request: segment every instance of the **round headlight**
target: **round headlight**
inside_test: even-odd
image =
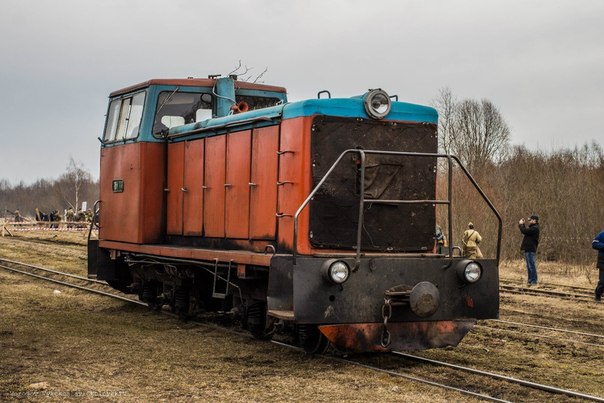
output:
[[[348,266],[345,262],[339,260],[330,264],[328,268],[328,276],[331,281],[336,284],[342,284],[347,280],[349,276],[350,270]]]
[[[471,262],[465,267],[464,272],[464,277],[466,281],[470,283],[474,283],[476,282],[481,278],[482,270],[481,266],[477,263],[475,262]]]
[[[374,90],[370,90],[366,95],[364,99],[364,106],[367,113],[370,117],[377,119],[381,119],[389,113],[391,109],[391,101],[389,95],[384,91],[380,89],[376,89]]]
[[[470,284],[475,283],[481,279],[482,275],[482,266],[477,262],[472,260],[464,259],[459,261],[456,265],[456,272],[459,279],[465,282]]]

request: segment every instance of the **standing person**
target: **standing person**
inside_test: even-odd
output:
[[[599,270],[599,280],[596,287],[595,292],[595,301],[601,301],[602,296],[604,293],[604,231],[601,231],[595,238],[592,242],[592,248],[598,250],[597,261],[596,265]]]
[[[435,231],[436,249],[436,253],[439,254],[446,254],[448,253],[446,248],[447,246],[446,242],[446,238],[441,228],[438,224],[436,224]]]
[[[540,232],[539,225],[539,216],[534,214],[529,217],[529,224],[527,228],[524,218],[521,218],[519,222],[519,227],[520,231],[524,236],[521,246],[521,249],[524,253],[527,267],[528,277],[527,286],[536,285],[538,282],[537,267],[535,259],[539,241],[539,236]]]
[[[482,240],[481,235],[475,230],[472,222],[468,223],[468,229],[464,233],[462,237],[463,253],[465,257],[472,259],[482,258],[483,256],[480,250],[478,245]]]

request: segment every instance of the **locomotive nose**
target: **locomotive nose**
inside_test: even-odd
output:
[[[435,313],[438,308],[440,300],[440,296],[438,288],[430,282],[426,281],[422,281],[414,286],[411,292],[409,301],[411,310],[420,317],[425,317],[430,316]]]

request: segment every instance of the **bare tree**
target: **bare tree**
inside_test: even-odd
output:
[[[450,89],[448,88],[439,89],[439,97],[434,101],[434,105],[438,111],[439,115],[438,122],[438,126],[439,146],[442,151],[447,154],[451,153],[451,143],[455,136],[454,129],[456,102]]]
[[[81,191],[91,180],[91,175],[84,167],[81,161],[75,161],[73,157],[71,157],[67,168],[67,172],[60,177],[58,181],[59,189],[64,200],[76,211],[77,211],[79,204]]]
[[[449,88],[440,90],[440,97],[434,102],[439,114],[439,141],[441,149],[445,152],[457,155],[472,173],[478,172],[492,162],[500,162],[507,154],[510,142],[510,129],[496,106],[488,100],[484,99],[480,102],[470,99],[457,102]]]

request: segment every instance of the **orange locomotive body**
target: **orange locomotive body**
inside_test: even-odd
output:
[[[89,241],[89,276],[102,279],[123,292],[134,293],[154,307],[165,305],[185,316],[207,311],[228,312],[240,318],[242,325],[259,338],[269,337],[277,331],[286,331],[310,352],[322,351],[329,345],[350,351],[383,351],[456,345],[477,319],[495,317],[498,313],[498,257],[476,261],[437,253],[434,247],[435,205],[452,203],[435,199],[436,159],[453,157],[437,154],[436,113],[432,108],[392,101],[383,90],[372,90],[358,97],[342,99],[327,98],[288,103],[285,88],[240,82],[235,77],[201,79],[152,80],[112,93],[101,150],[100,200],[97,204],[99,239]]]

